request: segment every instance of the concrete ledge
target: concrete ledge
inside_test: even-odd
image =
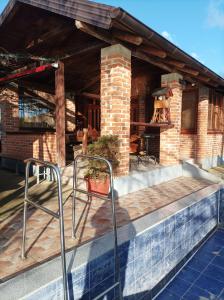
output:
[[[147,171],[145,171],[133,172],[126,176],[115,178],[114,183],[114,187],[118,196],[123,196],[129,193],[135,192],[139,190],[147,188],[173,179],[179,177],[183,175],[182,169],[182,165],[180,164],[181,165],[170,166],[157,168],[153,170]]]
[[[208,180],[215,183],[220,183],[222,182],[221,178],[218,177],[213,174],[209,173],[206,171],[202,169],[197,165],[188,161],[184,161],[186,162],[183,162],[183,176],[188,177],[200,178]]]
[[[208,169],[219,166],[219,165],[224,164],[224,157],[218,156],[214,156],[212,157],[208,157],[204,159],[201,162],[203,170],[204,169]]]

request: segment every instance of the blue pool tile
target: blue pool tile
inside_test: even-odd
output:
[[[186,266],[187,267],[184,267],[178,275],[178,279],[179,278],[188,282],[192,282],[191,283],[197,279],[200,275],[200,272],[197,271]]]
[[[152,245],[151,254],[152,255],[148,255],[151,257],[151,264],[152,266],[158,263],[163,260],[164,256],[164,243],[155,243]]]
[[[146,253],[150,252],[151,246],[151,230],[147,230],[147,231],[135,237],[135,258],[142,254],[143,253],[148,252]]]
[[[165,221],[165,243],[166,247],[165,248],[164,255],[167,256],[173,251],[174,251],[175,247],[175,217],[173,217]]]
[[[192,269],[197,271],[200,272],[204,270],[206,268],[210,261],[208,261],[206,262],[199,259],[198,260],[198,256],[197,258],[196,256],[192,258],[187,265],[189,268],[193,268]]]
[[[129,263],[133,261],[134,261],[134,247],[128,248],[127,246],[126,250],[120,251],[119,252],[119,260],[120,268],[121,268],[125,266]]]
[[[97,295],[98,296],[105,291],[114,284],[114,276],[112,276],[106,279],[98,285],[91,289],[90,292],[90,299],[94,299]],[[116,291],[112,290],[108,292],[102,300],[105,299],[110,300],[114,300],[114,296],[115,292]]]
[[[190,219],[190,210],[191,209],[187,208],[185,209],[180,212],[176,214],[175,225],[176,225],[176,229],[182,226],[187,223]]]
[[[207,276],[223,282],[223,288],[224,286],[224,269],[221,268],[217,266],[210,264],[207,268],[203,273],[203,274]]]
[[[223,248],[224,243],[223,240],[220,239],[215,237],[212,237],[202,248],[202,250],[209,253],[218,254]]]
[[[164,278],[165,274],[165,265],[163,259],[162,261],[151,267],[151,287],[153,288],[157,284]]]
[[[134,284],[135,280],[134,267],[134,262],[131,262],[125,267],[121,269],[120,274],[121,284],[122,290],[128,291],[128,290],[132,289],[134,294],[135,290],[135,286]]]
[[[142,298],[142,295],[140,295],[140,300],[152,300],[153,299],[151,295],[151,292],[149,291],[144,293],[142,294],[144,294]],[[138,295],[136,295],[136,300],[138,299]]]
[[[142,298],[146,296],[147,293],[151,298],[151,292],[149,295],[149,293],[151,289],[151,272],[148,273],[150,274],[145,274],[136,280],[135,285],[135,291],[136,295],[139,295],[138,299]]]
[[[191,285],[191,283],[180,279],[178,277],[176,278],[167,286],[167,290],[171,292],[172,293],[176,294],[177,296],[182,297],[184,295]]]
[[[182,299],[185,300],[217,300],[217,297],[213,294],[205,290],[201,289],[194,285],[186,292]]]
[[[180,297],[176,295],[175,294],[170,292],[171,291],[166,290],[164,291],[154,299],[157,300],[170,300],[168,299],[173,300],[180,300]]]
[[[219,254],[218,256],[224,257],[224,249],[222,249]]]
[[[151,234],[151,238],[152,242],[160,242],[164,239],[165,233],[165,227],[164,222],[158,225],[153,228],[152,227]]]
[[[68,285],[70,292],[70,294],[73,294],[73,298],[75,299],[79,299],[84,294],[88,293],[90,286],[89,287],[90,282],[89,279],[89,275],[85,276],[87,277],[83,277],[80,279],[71,281],[71,274],[68,274]]]
[[[105,261],[102,261],[100,265],[95,269],[90,272],[90,286],[93,287],[97,285],[102,281],[111,276],[114,272],[114,259],[112,258]]]
[[[135,271],[134,269],[136,279],[143,275],[144,273],[148,273],[148,272],[151,268],[151,256],[149,254],[145,253],[146,254],[142,253],[144,254],[140,256],[134,261],[134,265]]]
[[[114,257],[114,252],[115,251],[111,250],[91,261],[90,260],[89,266],[89,270],[91,271],[98,268],[103,264],[104,264],[105,261],[109,260]]]
[[[223,290],[219,296],[218,295],[218,300],[224,300],[224,287]]]
[[[215,232],[214,236],[220,239],[224,240],[224,230],[220,229],[219,229]]]
[[[212,264],[218,266],[223,269],[224,269],[224,256],[216,256],[212,262]]]
[[[208,249],[204,249],[202,248],[196,253],[195,258],[200,260],[204,262],[206,264],[210,263],[215,257],[217,253],[218,252],[208,251]]]
[[[204,289],[216,295],[219,295],[224,287],[223,282],[221,282],[213,278],[205,276],[206,275],[202,275],[194,282],[195,286],[197,286],[202,289]]]

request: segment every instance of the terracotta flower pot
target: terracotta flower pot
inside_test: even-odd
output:
[[[96,193],[104,196],[108,195],[110,186],[110,180],[108,175],[105,179],[98,179],[87,177],[86,180],[88,192]]]

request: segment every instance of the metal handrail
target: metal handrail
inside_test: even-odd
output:
[[[120,280],[119,263],[118,251],[117,228],[116,218],[115,211],[115,200],[114,193],[113,172],[111,162],[106,159],[101,157],[95,156],[91,156],[80,154],[75,157],[73,167],[73,186],[72,209],[72,237],[75,238],[75,200],[80,198],[76,196],[76,192],[82,193],[88,196],[88,201],[89,203],[90,197],[94,197],[103,200],[111,200],[112,217],[114,238],[114,246],[115,268],[115,283],[105,291],[93,299],[94,300],[100,299],[104,295],[113,288],[119,285],[119,300],[123,299],[122,296]],[[77,163],[79,159],[86,160],[96,160],[104,162],[107,166],[109,171],[110,185],[108,196],[104,196],[78,188],[77,187]]]
[[[23,260],[26,258],[25,252],[26,232],[27,210],[27,204],[31,205],[41,210],[59,220],[60,228],[60,241],[61,249],[62,269],[63,280],[64,296],[64,300],[68,300],[68,289],[67,276],[66,267],[65,248],[64,225],[63,209],[62,190],[61,177],[59,167],[49,162],[38,160],[39,159],[30,158],[25,161],[26,165],[25,189],[24,207],[23,224],[22,249],[21,254]],[[45,166],[50,168],[54,170],[57,179],[58,201],[59,211],[56,213],[30,200],[28,195],[29,185],[29,173],[31,164],[36,164]]]

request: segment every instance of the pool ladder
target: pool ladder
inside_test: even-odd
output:
[[[76,200],[83,200],[78,197],[76,193],[87,195],[89,203],[89,199],[93,197],[102,200],[111,202],[112,217],[113,229],[113,233],[114,255],[114,273],[115,283],[103,292],[91,300],[97,300],[101,298],[113,289],[117,287],[119,295],[118,294],[119,300],[123,299],[122,296],[121,285],[120,281],[119,260],[118,251],[117,230],[117,226],[115,210],[115,200],[114,189],[113,176],[112,165],[108,160],[101,157],[91,156],[79,154],[75,158],[73,164],[73,186],[72,209],[72,224],[73,222],[72,231],[72,235],[75,239],[75,216]],[[103,162],[107,166],[109,177],[109,192],[107,196],[100,195],[99,193],[90,192],[80,188],[77,188],[78,184],[78,171],[77,173],[78,165],[78,160],[86,161],[84,160],[91,161],[95,160]]]
[[[41,210],[55,218],[59,220],[60,228],[60,242],[61,250],[62,268],[63,282],[64,296],[64,300],[68,300],[68,294],[67,275],[66,268],[65,247],[64,226],[63,207],[62,190],[61,177],[59,168],[55,165],[51,163],[32,158],[26,160],[25,185],[24,211],[23,220],[23,226],[22,245],[22,249],[21,253],[22,259],[26,258],[25,244],[26,240],[26,230],[27,212],[27,208],[28,204],[36,208]],[[49,167],[52,171],[53,170],[56,177],[57,182],[58,202],[58,208],[59,208],[57,213],[45,207],[34,202],[29,199],[29,181],[30,167],[32,163],[39,166]]]
[[[66,268],[65,246],[64,227],[63,207],[62,190],[62,185],[61,180],[60,169],[55,165],[51,163],[32,158],[27,160],[26,161],[25,184],[24,211],[23,218],[22,250],[21,253],[22,259],[26,259],[26,252],[25,248],[26,236],[27,208],[28,204],[36,208],[41,210],[59,220],[60,230],[60,242],[61,250],[62,268],[63,282],[64,296],[64,300],[68,300],[68,284]],[[77,197],[77,192],[84,194],[88,196],[88,200],[93,197],[106,201],[111,201],[112,216],[114,239],[113,238],[114,248],[114,257],[115,283],[99,295],[90,300],[97,300],[103,297],[107,293],[118,286],[119,292],[119,300],[123,299],[122,294],[120,281],[119,262],[118,251],[117,232],[117,228],[115,210],[115,199],[114,194],[113,175],[111,163],[107,160],[103,158],[99,157],[94,157],[80,154],[75,157],[73,168],[73,182],[72,205],[72,237],[75,238],[75,202],[81,198]],[[48,167],[53,170],[56,177],[57,182],[58,200],[58,206],[59,208],[57,213],[43,206],[36,203],[29,199],[29,180],[30,168],[31,164],[35,164],[41,166]],[[78,183],[77,172],[77,163],[79,159],[86,160],[96,160],[104,162],[107,165],[109,173],[110,185],[109,193],[107,197],[78,188],[77,187]]]

